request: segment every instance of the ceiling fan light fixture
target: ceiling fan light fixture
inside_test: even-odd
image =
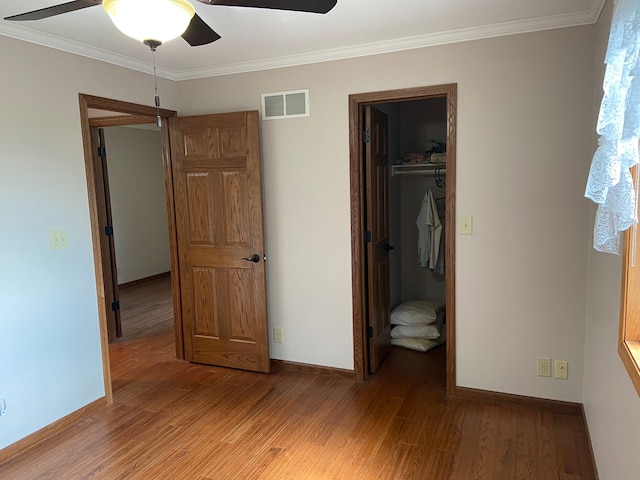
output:
[[[116,27],[126,35],[142,42],[150,40],[163,43],[182,35],[189,25],[195,13],[193,5],[188,0],[103,0],[102,5]]]

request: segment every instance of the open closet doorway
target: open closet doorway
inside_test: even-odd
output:
[[[456,84],[350,95],[350,137],[351,189],[354,364],[356,378],[363,380],[382,364],[391,340],[390,310],[410,300],[430,301],[439,320],[446,319],[441,331],[446,340],[445,376],[448,396],[455,393],[455,234]],[[439,259],[437,251],[419,255],[417,218],[425,212],[423,201],[429,200],[430,193],[436,217],[428,220],[442,225]],[[443,149],[446,144],[446,155],[430,155]]]

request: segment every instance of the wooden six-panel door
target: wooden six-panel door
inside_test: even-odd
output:
[[[226,114],[171,118],[169,123],[174,189],[178,257],[185,359],[193,362],[265,372],[269,371],[268,337],[261,176],[258,124],[258,112],[240,112]]]
[[[365,146],[366,214],[367,242],[367,310],[369,345],[369,373],[375,373],[390,351],[390,314],[389,253],[390,247],[389,242],[388,183],[388,119],[387,115],[371,106],[365,106],[365,128],[368,133]]]

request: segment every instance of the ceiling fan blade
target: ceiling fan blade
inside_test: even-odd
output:
[[[210,5],[232,6],[241,7],[262,8],[282,10],[295,11],[324,14],[330,11],[336,4],[338,0],[198,0],[199,2]]]
[[[195,14],[185,32],[182,34],[182,38],[188,42],[192,46],[198,46],[211,43],[221,38],[222,37],[210,27],[196,14]]]
[[[3,18],[6,20],[19,21],[38,20],[78,10],[94,6],[99,5],[103,2],[100,0],[77,0],[44,8],[29,12]]]

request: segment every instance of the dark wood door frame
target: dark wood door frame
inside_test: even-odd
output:
[[[94,160],[98,154],[92,134],[92,128],[99,127],[155,123],[157,113],[164,119],[161,131],[163,163],[164,167],[169,229],[169,234],[176,343],[176,354],[178,358],[184,358],[180,303],[176,237],[171,162],[169,144],[168,118],[176,116],[176,111],[161,109],[156,113],[157,108],[131,103],[83,94],[79,94],[80,115],[88,194],[89,209],[94,259],[97,299],[106,403],[111,404],[113,400],[109,355],[109,341],[107,329],[107,320],[109,305],[106,299],[113,295],[111,282],[105,280],[109,275],[104,268],[104,261],[109,254],[100,238],[105,234],[99,219],[103,217],[101,202],[96,187],[96,180],[99,176],[94,165],[100,164]],[[89,109],[113,113],[113,115],[91,117]]]
[[[365,219],[365,194],[363,164],[363,133],[364,127],[361,113],[364,105],[417,100],[439,97],[445,97],[447,106],[447,166],[445,229],[446,313],[446,378],[447,394],[451,397],[455,396],[456,385],[455,354],[455,219],[456,150],[457,84],[441,85],[355,94],[349,96],[349,115],[351,218],[352,282],[354,357],[354,372],[357,380],[362,381],[368,376],[367,369],[366,272],[364,227]]]
[[[101,238],[101,248],[105,255],[103,267],[105,286],[105,299],[107,306],[111,304],[113,308],[107,310],[107,330],[109,342],[113,341],[118,337],[122,336],[121,320],[117,276],[117,264],[115,250],[115,241],[113,233],[113,228],[108,171],[108,162],[103,128],[91,126],[92,152],[98,147],[98,155],[92,155],[96,180],[94,184],[97,198],[99,219],[100,224],[105,230]],[[109,235],[106,230],[109,226],[111,230]]]

